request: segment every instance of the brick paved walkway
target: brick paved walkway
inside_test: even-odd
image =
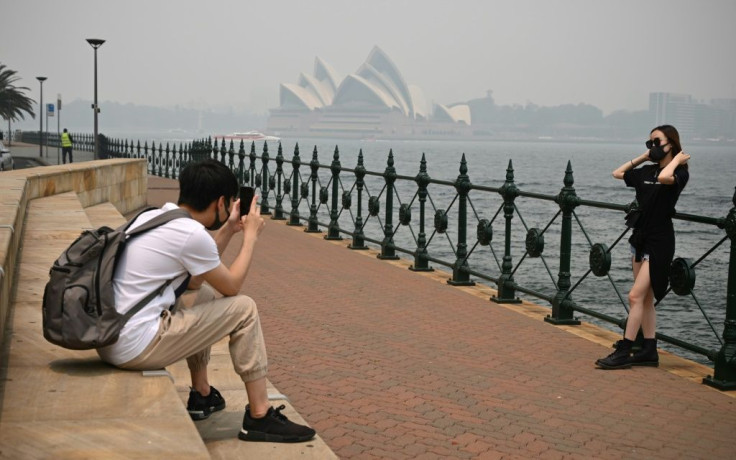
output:
[[[736,398],[668,372],[666,367],[611,371],[596,370],[592,363],[611,349],[538,320],[492,303],[486,298],[437,281],[438,276],[425,276],[346,248],[347,240],[339,245],[268,219],[244,291],[258,302],[270,358],[270,379],[341,458],[709,458],[736,458]],[[150,202],[156,204],[176,196],[168,181],[153,178],[149,183]],[[231,247],[225,256],[231,258],[237,248]]]

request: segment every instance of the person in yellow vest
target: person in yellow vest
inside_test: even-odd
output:
[[[72,156],[72,152],[73,140],[71,136],[68,132],[66,127],[61,135],[62,156],[62,160],[64,164],[67,162],[67,155],[68,153],[69,163],[73,162]]]

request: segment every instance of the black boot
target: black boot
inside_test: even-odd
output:
[[[648,366],[657,367],[659,363],[657,349],[657,340],[656,339],[644,339],[642,349],[632,355],[631,362],[631,366]]]
[[[631,353],[633,341],[626,339],[616,342],[616,350],[606,357],[596,361],[596,365],[603,369],[621,369],[630,368],[632,364]]]

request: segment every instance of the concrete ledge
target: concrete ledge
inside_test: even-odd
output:
[[[122,215],[145,206],[147,198],[147,165],[144,159],[109,159],[63,165],[47,166],[3,172],[0,176],[0,343],[4,343],[4,334],[9,313],[9,303],[13,295],[18,257],[28,204],[36,198],[58,195],[68,192],[75,192],[83,208],[106,202],[110,202]]]
[[[29,202],[22,238],[23,249],[18,261],[17,289],[12,303],[7,352],[3,360],[5,377],[2,387],[2,414],[0,418],[0,455],[12,458],[92,458],[111,457],[138,458],[171,455],[184,458],[209,458],[208,452],[169,378],[163,377],[145,378],[138,372],[123,371],[103,363],[94,350],[79,351],[63,349],[43,340],[41,306],[44,286],[48,279],[48,269],[56,258],[84,229],[93,226],[74,191],[36,199]],[[91,210],[91,214],[111,216],[113,205],[98,205]]]

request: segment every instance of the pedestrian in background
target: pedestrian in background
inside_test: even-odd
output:
[[[72,154],[73,140],[71,136],[68,132],[65,127],[61,136],[62,156],[62,160],[65,165],[67,161],[67,153],[69,158],[69,163],[73,163]]]

